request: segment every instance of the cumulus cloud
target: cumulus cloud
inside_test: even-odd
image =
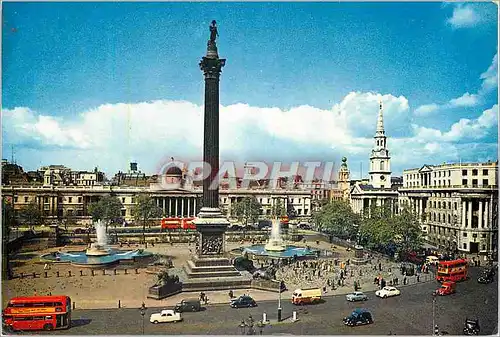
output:
[[[471,107],[475,106],[479,103],[480,99],[479,95],[475,94],[471,94],[467,92],[460,97],[453,99],[452,99],[448,102],[454,107]]]
[[[434,103],[431,104],[423,105],[422,105],[415,109],[414,114],[420,116],[425,116],[430,114],[435,111],[439,109],[439,105]]]
[[[245,104],[236,104],[220,107],[220,150],[222,159],[237,159],[241,162],[256,160],[306,161],[311,160],[338,161],[344,154],[358,168],[361,161],[367,163],[373,145],[379,101],[383,101],[384,113],[384,124],[388,138],[388,146],[393,158],[393,169],[397,171],[419,163],[430,155],[448,158],[455,153],[453,142],[468,138],[479,139],[498,123],[496,115],[498,109],[496,105],[476,119],[458,121],[447,131],[425,128],[410,124],[408,100],[402,96],[384,95],[373,93],[351,92],[332,108],[325,110],[306,105],[286,109],[249,106]],[[4,143],[24,145],[24,156],[34,168],[47,164],[61,163],[77,169],[86,169],[97,165],[109,173],[125,169],[129,161],[137,160],[148,173],[155,171],[171,158],[201,161],[203,132],[203,107],[189,102],[160,100],[151,102],[107,104],[85,111],[76,116],[58,119],[37,113],[27,108],[4,109]]]
[[[498,53],[496,53],[489,68],[486,71],[480,75],[480,79],[482,80],[482,83],[480,91],[482,93],[487,93],[497,88],[498,86]]]
[[[467,4],[465,5],[461,4],[454,7],[452,15],[446,22],[456,29],[459,28],[463,28],[472,27],[479,23],[481,19],[479,14],[473,6]]]

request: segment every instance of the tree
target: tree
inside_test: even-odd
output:
[[[276,199],[274,204],[271,208],[271,216],[274,220],[274,218],[279,218],[283,216],[287,215],[287,210],[286,210],[284,202],[280,198]]]
[[[103,196],[99,201],[89,204],[88,209],[89,214],[92,216],[93,221],[97,221],[100,220],[104,222],[106,226],[106,232],[108,227],[112,223],[118,223],[122,222],[121,209],[122,211],[123,206],[121,202],[117,197],[113,196]]]
[[[146,194],[142,194],[137,197],[136,202],[132,209],[132,215],[137,222],[142,222],[143,226],[143,243],[145,243],[145,231],[146,223],[152,219],[162,217],[163,211],[156,203],[154,199],[150,196]]]
[[[41,223],[42,219],[42,214],[40,210],[36,201],[33,201],[27,205],[23,207],[19,210],[19,219],[20,223],[29,227],[34,226]]]
[[[352,239],[356,236],[361,222],[361,217],[353,212],[349,204],[343,200],[335,200],[331,202],[324,204],[321,209],[313,214],[313,220],[319,230],[335,236]]]
[[[236,217],[239,221],[247,225],[249,221],[253,223],[257,222],[262,210],[262,206],[255,197],[245,197],[244,199],[231,205],[231,212],[232,216]]]
[[[10,236],[11,230],[15,224],[14,210],[11,203],[6,200],[6,198],[2,198],[2,275],[4,279],[12,279],[13,275],[12,270],[10,264],[10,253],[8,248],[8,244],[10,240]]]

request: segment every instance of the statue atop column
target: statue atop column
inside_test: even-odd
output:
[[[209,28],[210,28],[210,43],[211,43],[215,44],[218,33],[216,25],[216,21],[214,20],[213,19]]]

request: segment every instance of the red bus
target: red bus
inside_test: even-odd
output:
[[[67,296],[34,296],[30,297],[16,297],[11,299],[2,314],[4,324],[14,330],[42,330],[65,329],[70,328],[71,324],[71,299]]]
[[[468,261],[465,259],[456,259],[458,260],[444,261],[439,261],[436,278],[439,282],[448,281],[454,281],[454,282],[467,280]]]
[[[170,218],[162,218],[161,221],[161,227],[162,229],[179,230],[196,230],[196,227],[192,221],[196,218],[193,217],[187,218],[172,217]]]
[[[286,216],[281,216],[280,219],[280,223],[286,225],[290,224],[289,223],[289,217],[285,215]]]

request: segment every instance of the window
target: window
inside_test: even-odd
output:
[[[131,199],[131,203],[135,203],[135,199],[133,196]]]
[[[463,249],[467,249],[467,243],[463,243]]]
[[[72,197],[70,197],[68,199],[70,204],[71,202],[72,204]]]
[[[78,203],[82,203],[82,197],[78,197]]]
[[[484,186],[488,186],[488,179],[483,179],[482,182],[483,187]]]
[[[125,203],[125,197],[120,198],[122,199],[122,203]]]
[[[448,171],[448,176],[451,177],[451,170]]]
[[[455,202],[454,205],[454,209],[457,210],[457,202]]]
[[[463,237],[467,237],[467,233],[464,232],[463,235]]]
[[[462,185],[466,186],[468,182],[467,179],[462,179]]]
[[[486,238],[486,234],[481,234],[481,238]]]
[[[14,202],[17,203],[18,202],[18,198],[16,195],[14,198]]]
[[[448,223],[451,223],[451,215],[448,214]]]
[[[474,237],[472,238],[477,238],[477,234],[475,233],[474,232],[472,236]]]
[[[441,208],[441,202],[438,202],[438,208]]]
[[[121,212],[121,216],[126,216],[126,209],[122,209]]]
[[[478,170],[477,169],[473,169],[472,171],[472,175],[475,176],[479,175],[478,174]]]
[[[478,180],[476,179],[472,179],[472,185],[473,187],[477,187],[478,185]]]
[[[487,169],[483,169],[482,174],[484,175],[488,175],[488,170]]]
[[[26,204],[29,200],[29,197],[24,197],[24,201]]]
[[[483,244],[482,246],[482,250],[486,250],[486,245]]]
[[[462,174],[463,176],[467,176],[467,170],[462,170]]]
[[[48,197],[44,197],[44,203],[49,203],[49,198]]]

